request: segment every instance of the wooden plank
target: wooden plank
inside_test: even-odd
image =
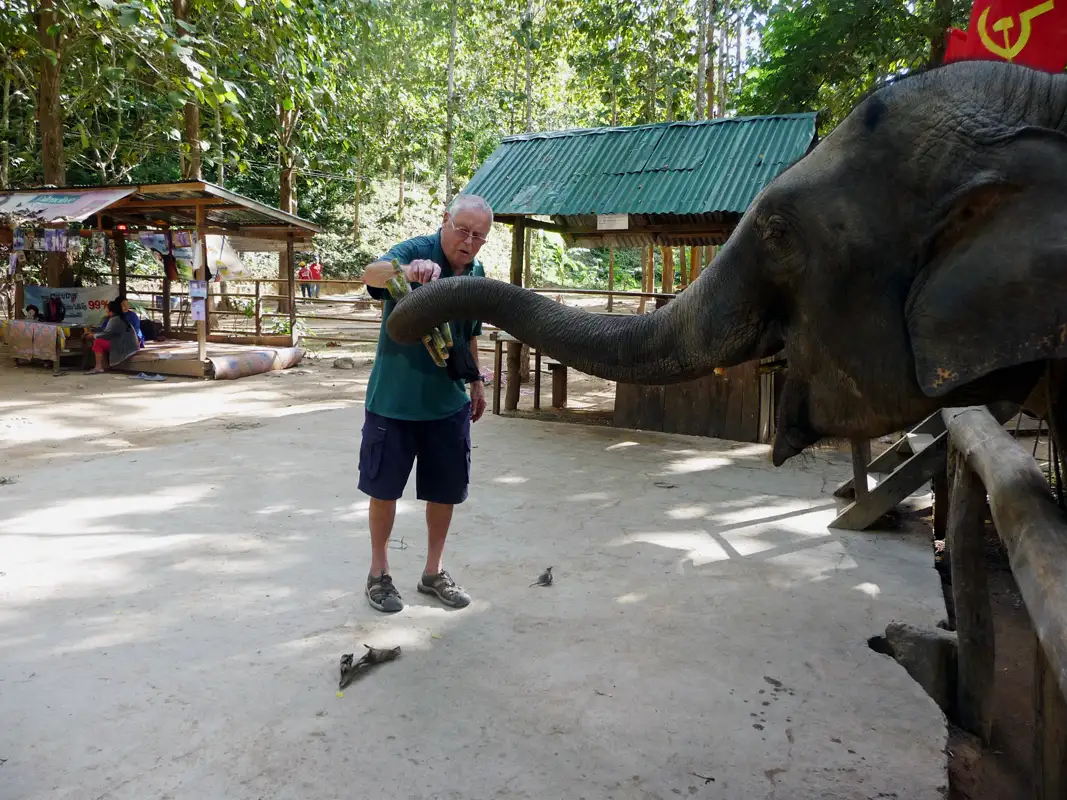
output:
[[[297,340],[295,327],[296,317],[296,292],[294,238],[290,233],[286,240],[286,249],[285,254],[288,289],[288,309],[289,327],[291,342],[295,346]]]
[[[541,376],[541,350],[535,349],[534,354],[535,358],[534,375],[534,398],[533,405],[535,410],[540,410]]]
[[[939,411],[932,414],[910,430],[901,438],[875,458],[867,463],[867,474],[890,474],[913,455],[914,451],[907,449],[907,445],[910,440],[908,433],[937,436],[945,430],[944,424]],[[850,478],[838,486],[833,492],[834,496],[842,498],[851,498],[853,494],[853,479]],[[902,448],[906,454],[902,454]]]
[[[689,435],[706,436],[709,425],[709,406],[707,401],[709,393],[709,377],[696,380],[664,386],[663,432]]]
[[[502,354],[503,342],[499,339],[495,339],[494,367],[493,406],[493,415],[500,415],[502,367]]]
[[[854,439],[851,443],[851,450],[853,474],[853,484],[857,503],[865,501],[869,495],[868,474],[868,465],[871,460],[870,440],[866,439]]]
[[[550,365],[550,369],[552,373],[552,406],[555,408],[566,408],[567,404],[567,367],[561,364]]]
[[[954,450],[955,465],[947,524],[947,540],[958,643],[956,708],[960,724],[966,730],[979,737],[985,746],[989,744],[992,729],[995,649],[995,639],[985,562],[984,531],[986,492],[979,477],[968,467],[961,454]]]
[[[638,416],[638,409],[640,402],[640,387],[634,384],[617,382],[615,386],[615,398],[613,406],[613,427],[635,429]]]
[[[642,430],[663,431],[664,401],[664,386],[641,386],[641,397],[635,427]]]
[[[1061,693],[1067,692],[1067,524],[1035,459],[1002,427],[1002,423],[983,407],[943,409],[942,413],[954,444],[964,456],[968,465],[978,473],[987,491],[993,520],[1007,550],[1012,571]]]
[[[856,501],[847,506],[828,527],[850,530],[864,530],[927,481],[939,470],[945,469],[948,435],[946,431],[934,440],[933,444],[913,456],[896,471],[881,482],[875,490],[869,494],[865,501]]]
[[[1067,706],[1046,653],[1039,643],[1035,650],[1035,667],[1033,691],[1034,704],[1033,753],[1033,795],[1036,800],[1061,800],[1067,796]]]
[[[739,421],[740,428],[738,441],[754,443],[759,441],[759,436],[761,401],[761,377],[758,360],[741,365],[745,375],[744,391],[741,416]]]

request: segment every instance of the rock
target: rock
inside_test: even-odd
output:
[[[955,633],[936,628],[932,629],[923,628],[905,623],[891,622],[886,628],[886,638],[893,656],[948,716],[954,700],[957,656],[957,638]]]
[[[341,357],[333,360],[333,367],[337,369],[344,369],[349,370],[355,368],[355,363],[353,358],[349,357]]]

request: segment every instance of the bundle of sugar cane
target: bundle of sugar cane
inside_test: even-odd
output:
[[[442,327],[449,331],[445,336],[436,328],[431,333],[421,337],[424,345],[438,367],[446,367],[447,351],[452,339],[447,321]],[[394,301],[399,302],[401,298],[411,292],[411,288],[397,259],[393,258],[392,263],[395,275],[387,281],[387,288]]]

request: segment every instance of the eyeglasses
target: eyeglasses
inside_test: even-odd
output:
[[[465,228],[457,227],[452,219],[450,217],[449,223],[453,230],[463,237],[464,242],[469,237],[474,244],[483,245],[487,240],[487,236],[483,236],[475,233]]]

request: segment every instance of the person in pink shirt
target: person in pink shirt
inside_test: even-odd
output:
[[[322,267],[316,258],[309,267],[311,280],[312,282],[311,287],[313,291],[313,298],[319,299],[321,286],[320,282],[322,278]]]

